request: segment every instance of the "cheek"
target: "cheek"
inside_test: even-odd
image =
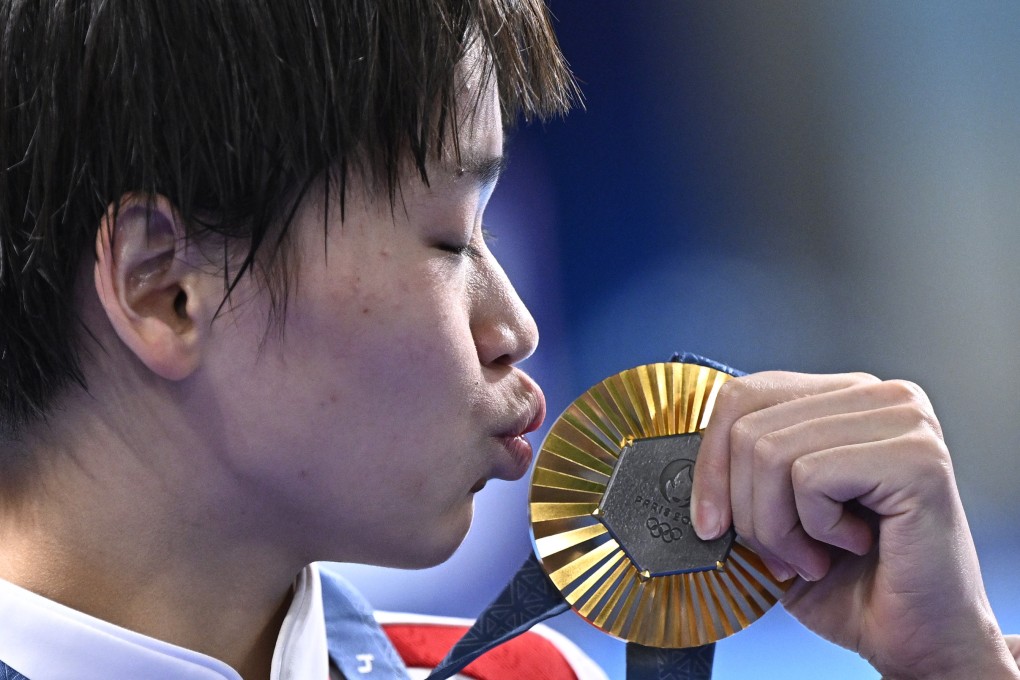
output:
[[[401,413],[406,422],[413,422],[420,426],[423,419],[434,416],[435,411],[461,410],[479,374],[475,348],[466,324],[453,313],[437,309],[433,315],[422,316],[422,307],[404,309],[402,315],[395,319],[366,327],[362,333],[353,338],[347,360],[352,379],[350,384],[359,386],[365,393],[349,395],[356,399],[362,399],[371,394],[378,405],[393,414]]]
[[[396,369],[396,373],[434,370],[438,373],[459,371],[476,356],[465,297],[457,290],[446,289],[425,272],[417,276],[404,277],[388,283],[385,288],[364,288],[353,298],[337,300],[338,307],[356,310],[338,329],[370,364],[385,370]]]
[[[334,410],[339,401],[347,412],[356,412],[365,419],[378,410],[416,427],[424,427],[423,420],[439,410],[444,413],[463,410],[480,373],[468,315],[462,303],[432,285],[423,285],[424,278],[417,283],[402,278],[383,287],[369,285],[367,280],[356,280],[354,294],[333,293],[326,308],[339,311],[314,320],[307,318],[293,330],[313,345],[301,365],[311,367],[310,379],[319,382],[328,375],[328,394],[319,396],[321,407]]]

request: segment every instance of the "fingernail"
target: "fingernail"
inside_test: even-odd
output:
[[[813,575],[808,572],[800,567],[796,568],[797,573],[802,579],[806,581],[813,582],[819,580],[819,577]]]
[[[718,537],[722,532],[720,526],[720,514],[715,505],[708,501],[698,501],[692,509],[694,515],[692,518],[697,535],[703,540],[711,540]]]
[[[771,558],[762,556],[762,559],[765,565],[775,578],[782,582],[789,580],[794,577],[794,571],[787,565]]]

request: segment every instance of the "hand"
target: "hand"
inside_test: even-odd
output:
[[[729,381],[721,390],[696,463],[692,508],[696,530],[703,539],[719,536],[732,522],[738,534],[763,557],[773,574],[783,580],[799,575],[782,600],[785,607],[805,625],[830,640],[859,653],[887,677],[1020,678],[985,595],[976,554],[953,475],[951,460],[930,402],[920,387],[903,381],[884,382],[863,374],[820,376],[784,373],[763,373]]]

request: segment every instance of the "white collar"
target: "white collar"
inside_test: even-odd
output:
[[[238,673],[221,661],[114,625],[57,603],[0,579],[0,659],[31,680],[72,677],[78,680],[107,680],[111,678],[145,678],[149,680],[242,680]],[[296,580],[294,597],[279,636],[272,663],[272,680],[298,680],[328,677],[328,657],[319,574],[316,565],[311,565],[303,570]]]
[[[317,565],[311,564],[302,571],[295,582],[293,599],[280,631],[272,662],[271,680],[303,680],[329,677],[329,657],[320,577]]]

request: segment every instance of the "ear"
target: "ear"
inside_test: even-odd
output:
[[[203,272],[197,263],[188,261],[197,257],[196,248],[186,240],[184,228],[166,197],[129,193],[117,206],[111,205],[99,225],[96,244],[95,286],[101,303],[113,327],[122,341],[150,370],[168,380],[179,380],[191,375],[200,363],[210,324],[218,302],[210,308],[210,279],[215,277]]]

